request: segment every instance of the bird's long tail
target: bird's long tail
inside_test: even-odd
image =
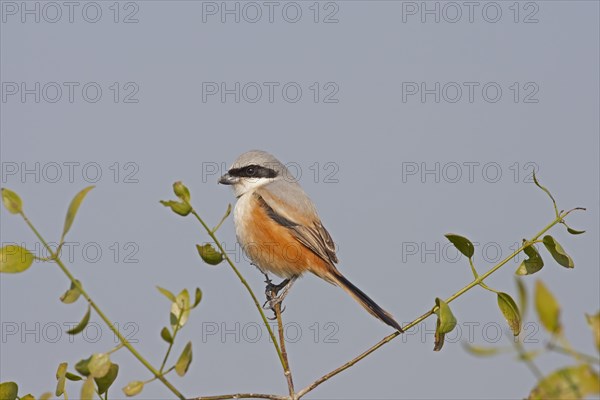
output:
[[[401,332],[403,331],[400,325],[395,320],[392,315],[379,306],[379,305],[341,274],[339,271],[335,270],[326,277],[334,283],[339,286],[349,294],[363,307],[371,314],[388,325]]]

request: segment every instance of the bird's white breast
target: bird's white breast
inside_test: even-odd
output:
[[[243,249],[247,245],[250,240],[249,236],[248,227],[249,223],[251,219],[251,209],[253,201],[251,193],[247,193],[238,198],[234,210],[234,221],[237,240]]]

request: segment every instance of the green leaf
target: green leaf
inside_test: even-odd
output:
[[[119,368],[118,364],[111,364],[108,372],[102,377],[98,377],[94,378],[98,389],[99,394],[103,394],[107,392],[110,387],[114,382],[118,374]]]
[[[521,330],[521,316],[517,305],[514,301],[511,296],[506,293],[500,292],[497,296],[498,305],[502,313],[507,321],[510,328],[514,336],[518,336]]]
[[[22,212],[22,202],[19,196],[15,192],[5,188],[1,188],[2,200],[7,210],[12,214],[17,214]]]
[[[201,292],[200,288],[196,288],[195,293],[195,298],[194,303],[191,308],[193,309],[194,308],[199,304],[202,298],[202,290]]]
[[[543,239],[543,243],[554,259],[562,266],[568,268],[574,268],[574,264],[571,258],[564,250],[560,244],[550,235],[546,235]]]
[[[83,379],[81,376],[68,372],[66,372],[65,378],[71,381],[79,381]]]
[[[122,389],[125,395],[129,397],[130,397],[134,396],[138,394],[143,390],[144,386],[144,382],[140,381],[131,381],[127,386]]]
[[[161,200],[160,203],[166,207],[170,207],[172,211],[179,215],[183,216],[187,216],[191,211],[192,210],[190,205],[182,202],[175,201],[169,200],[170,201],[165,201]]]
[[[546,330],[553,334],[561,332],[560,313],[560,307],[557,301],[553,295],[541,281],[537,280],[535,284],[535,292],[534,296],[535,300],[535,308],[541,323]]]
[[[212,265],[217,265],[222,262],[224,258],[222,253],[216,250],[209,242],[204,245],[196,245],[198,252],[200,256],[207,264]]]
[[[457,321],[447,303],[445,303],[441,298],[436,298],[435,301],[436,305],[438,308],[435,313],[436,313],[438,317],[439,325],[437,329],[442,333],[449,333],[456,327]]]
[[[585,233],[585,231],[583,230],[578,230],[571,228],[564,220],[559,223],[563,224],[567,229],[568,233],[572,234],[573,235],[579,235]]]
[[[163,327],[160,333],[162,339],[166,341],[167,343],[171,344],[173,343],[173,339],[171,334],[168,328],[167,327]]]
[[[25,271],[32,265],[34,258],[33,254],[26,249],[20,246],[10,244],[0,248],[0,273],[19,273]]]
[[[76,326],[66,332],[71,335],[75,335],[83,331],[87,325],[89,321],[91,312],[91,308],[92,307],[88,306],[87,312],[77,326]]]
[[[187,321],[189,316],[190,310],[190,300],[189,293],[187,289],[183,289],[176,297],[176,301],[172,303],[171,308],[170,321],[173,328],[179,324],[179,327],[183,327]]]
[[[80,400],[93,400],[93,399],[95,392],[94,380],[90,377],[88,377],[83,384],[81,389]]]
[[[81,293],[78,287],[72,282],[69,289],[60,297],[60,299],[63,303],[68,304],[74,303],[80,297]],[[77,280],[77,282],[81,287],[81,282]]]
[[[159,286],[156,286],[156,287],[159,291],[161,293],[171,301],[174,302],[176,301],[176,298],[174,294],[170,291]]]
[[[465,237],[455,234],[446,234],[445,236],[465,257],[472,258],[474,254],[474,246],[470,240]]]
[[[176,373],[180,376],[184,376],[188,370],[190,364],[192,360],[192,344],[190,340],[186,345],[177,362],[175,368]]]
[[[528,258],[523,261],[520,265],[516,271],[516,275],[529,275],[537,272],[542,269],[544,264],[542,259],[538,251],[535,246],[532,244],[524,248],[523,252],[524,251]],[[525,243],[525,240],[522,241]]]
[[[59,364],[56,374],[56,379],[58,380],[56,388],[55,393],[56,396],[60,396],[64,393],[65,385],[65,381],[67,370],[68,364],[65,362]]]
[[[577,235],[585,233],[587,231],[581,230],[576,230],[572,228],[567,226],[567,232],[573,235]]]
[[[46,392],[42,394],[41,393],[39,400],[51,400],[52,396],[52,393],[50,392]]]
[[[175,195],[185,203],[190,203],[191,199],[190,193],[188,188],[180,181],[178,181],[173,184],[173,188]]]
[[[66,235],[71,228],[78,210],[81,204],[88,192],[96,186],[89,186],[80,191],[73,199],[70,204],[67,212],[64,225],[63,232],[61,236],[61,242],[63,241]]]
[[[521,278],[517,277],[515,278],[518,294],[518,298],[519,310],[520,308],[522,319],[525,315],[527,311],[528,300],[527,293],[527,289],[525,284]]]
[[[434,351],[439,351],[443,347],[445,334],[449,333],[456,327],[457,321],[452,312],[449,306],[440,298],[436,298],[435,301],[437,308],[435,312],[438,317],[436,327],[435,338]]]
[[[500,353],[501,349],[497,347],[490,347],[478,346],[472,345],[464,341],[463,346],[466,351],[473,355],[482,357],[486,357],[495,355]]]
[[[2,382],[4,383],[0,383],[0,399],[5,400],[14,400],[17,398],[18,394],[18,385],[14,382]]]
[[[583,365],[573,366],[562,368],[554,372],[542,379],[530,393],[528,399],[539,399],[550,400],[548,399],[563,400],[581,399],[600,394],[600,378],[591,366],[584,364]]]
[[[76,363],[75,368],[75,370],[81,374],[81,375],[86,376],[86,377],[90,375],[90,371],[89,370],[88,365],[91,360],[91,355],[89,358],[80,360],[80,361]]]
[[[22,400],[35,400],[35,398],[32,394],[28,394],[19,398]]]
[[[110,358],[109,354],[103,353],[94,353],[91,358],[88,364],[88,368],[91,376],[95,378],[101,378],[105,376],[109,372],[111,364]]]
[[[586,319],[592,331],[596,347],[599,352],[600,350],[600,311],[593,315],[587,315],[586,313]]]

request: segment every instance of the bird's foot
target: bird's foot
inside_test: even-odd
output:
[[[295,280],[294,278],[290,279],[286,279],[279,284],[273,284],[270,279],[267,278],[267,285],[265,291],[266,297],[267,299],[263,306],[263,309],[271,310],[275,311],[276,306],[280,305],[289,292],[289,291]],[[285,308],[281,310],[282,313],[285,309]]]
[[[263,306],[263,309],[268,310],[272,310],[274,314],[273,317],[269,317],[267,316],[266,318],[271,321],[276,321],[277,319],[277,315],[274,308],[270,308],[272,307],[268,304],[270,302],[268,301],[267,300]],[[286,308],[284,305],[280,312],[281,315],[286,309]]]
[[[267,277],[267,280],[264,282],[267,284],[265,290],[265,294],[267,298],[269,300],[278,296],[279,292],[283,289],[289,284],[290,280],[291,279],[286,279],[280,283],[278,284],[273,284],[271,280]]]

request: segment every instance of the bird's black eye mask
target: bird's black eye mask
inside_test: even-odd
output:
[[[229,175],[233,177],[239,177],[262,178],[274,178],[279,174],[273,169],[257,165],[249,165],[244,167],[238,168],[233,168],[228,171]]]

